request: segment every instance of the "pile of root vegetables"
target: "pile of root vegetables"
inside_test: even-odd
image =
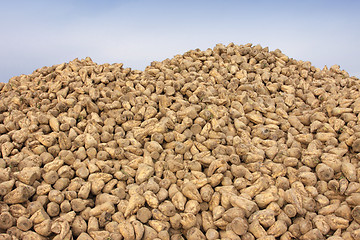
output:
[[[279,50],[271,51],[258,45],[219,45],[205,51],[192,50],[161,62],[153,62],[144,71],[132,70],[120,64],[94,64],[90,58],[39,69],[30,74],[11,78],[8,83],[0,83],[0,240],[76,239],[83,240],[159,240],[200,239],[253,240],[293,239],[308,240],[326,239],[333,240],[360,240],[360,81],[335,65],[330,68],[319,69],[307,62],[290,59]]]

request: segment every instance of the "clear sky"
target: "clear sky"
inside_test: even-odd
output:
[[[231,42],[238,44],[252,43],[267,46],[272,50],[279,49],[288,56],[300,60],[310,61],[318,68],[338,64],[352,75],[360,77],[360,1],[350,0],[335,1],[329,0],[276,1],[194,0],[168,1],[154,0],[150,1],[140,0],[117,1],[113,0],[72,0],[53,1],[45,0],[0,0],[0,81],[5,82],[14,75],[29,74],[38,68],[71,61],[75,58],[84,58],[89,55],[95,63],[124,63],[125,67],[142,70],[153,60],[160,61],[196,48],[203,50],[214,47],[218,43],[227,44]]]

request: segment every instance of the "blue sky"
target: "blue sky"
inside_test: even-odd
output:
[[[75,58],[84,58],[89,55],[95,63],[124,63],[125,67],[142,70],[154,60],[160,61],[196,48],[203,50],[214,47],[218,43],[227,44],[231,42],[238,44],[252,43],[267,46],[272,50],[279,49],[288,56],[299,60],[310,61],[318,68],[338,64],[352,75],[360,77],[360,15],[359,17],[360,1],[325,1],[321,0],[313,1],[268,1],[202,0],[162,1],[158,0],[100,1],[89,0],[67,1],[54,1],[44,0],[20,1],[14,0],[10,1],[0,0],[0,81],[5,82],[14,75],[29,74],[38,68],[71,61]]]

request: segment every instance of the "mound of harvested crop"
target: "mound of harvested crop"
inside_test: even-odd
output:
[[[243,46],[218,44],[215,48],[204,51],[193,50],[162,62],[154,62],[143,71],[132,71],[121,64],[96,65],[90,58],[39,69],[30,75],[15,77],[0,87],[0,239],[54,239],[105,240],[228,239],[240,240],[302,239],[360,240],[360,114],[360,81],[335,66],[321,70],[307,62],[292,60],[277,50],[271,52],[266,48],[249,44]]]

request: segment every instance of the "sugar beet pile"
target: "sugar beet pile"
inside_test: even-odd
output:
[[[96,65],[90,58],[39,69],[31,74],[15,77],[0,85],[0,239],[44,239],[115,240],[218,239],[265,240],[310,239],[353,240],[360,239],[360,124],[360,81],[335,66],[321,70],[310,63],[289,58],[278,50],[273,51],[249,44],[240,46],[219,44],[205,51],[192,50],[161,62],[153,62],[144,71],[132,70],[120,64]]]

